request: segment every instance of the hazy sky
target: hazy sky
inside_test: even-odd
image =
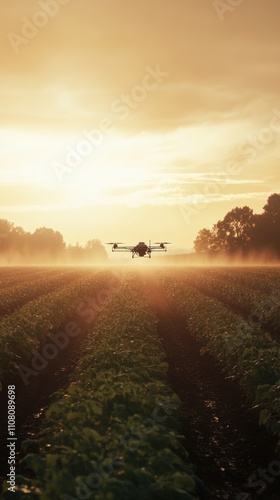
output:
[[[190,248],[199,229],[210,226],[236,206],[248,205],[260,212],[269,194],[279,191],[280,89],[280,2],[276,0],[83,0],[1,0],[1,44],[0,215],[31,231],[44,225],[61,231],[67,243],[99,237],[103,241],[117,240],[132,244],[141,240],[170,240],[175,247]]]

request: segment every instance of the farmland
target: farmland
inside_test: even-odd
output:
[[[279,500],[280,456],[280,268],[179,267],[135,266],[126,268],[105,266],[101,268],[0,268],[0,339],[1,409],[7,407],[7,386],[14,386],[16,391],[16,484],[14,498],[44,500],[56,498],[68,499],[211,499],[248,500],[258,498]],[[10,498],[7,481],[7,434],[5,430],[1,440],[1,467],[3,483],[2,498]],[[7,414],[1,410],[1,429],[7,429]]]

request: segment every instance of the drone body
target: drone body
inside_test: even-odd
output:
[[[144,257],[146,256],[150,258],[151,258],[152,251],[153,252],[158,252],[167,251],[166,245],[170,243],[166,242],[159,242],[154,245],[151,245],[151,241],[148,246],[145,242],[139,242],[137,245],[133,246],[118,246],[122,243],[118,243],[114,242],[116,243],[107,243],[112,245],[112,252],[116,251],[119,252],[131,252],[133,258],[136,256],[140,257]]]

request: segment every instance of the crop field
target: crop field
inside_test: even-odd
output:
[[[0,268],[0,288],[1,462],[2,498],[42,500],[101,500],[192,499],[229,500],[280,499],[280,267],[242,267],[120,266],[108,266],[90,268],[26,267]]]

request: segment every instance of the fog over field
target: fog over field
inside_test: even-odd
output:
[[[1,59],[0,108],[0,500],[37,500],[279,500],[280,484],[280,89],[280,0],[0,0]]]

